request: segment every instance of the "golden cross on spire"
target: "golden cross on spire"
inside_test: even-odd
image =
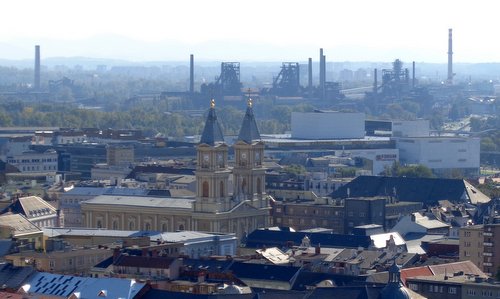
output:
[[[215,100],[213,99],[211,99],[210,103],[210,107],[213,108],[215,107]]]

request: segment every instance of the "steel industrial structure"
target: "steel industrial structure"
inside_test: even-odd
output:
[[[301,90],[300,81],[300,70],[299,63],[295,62],[282,62],[281,70],[277,77],[273,78],[273,86],[272,93],[279,96],[295,96],[299,94]]]

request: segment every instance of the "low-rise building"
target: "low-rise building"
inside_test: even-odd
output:
[[[45,252],[29,251],[6,255],[4,258],[15,266],[33,266],[39,271],[51,272],[63,274],[87,274],[93,266],[111,256],[112,256],[111,250],[99,248],[85,249],[83,248],[79,249],[73,248],[75,249],[67,249],[60,251]]]
[[[4,212],[10,211],[9,212],[17,214],[21,214],[25,217],[36,226],[40,228],[49,227],[54,227],[58,226],[59,222],[59,216],[56,208],[38,196],[28,196],[26,197],[21,197],[16,200],[11,204],[5,208],[4,207]]]

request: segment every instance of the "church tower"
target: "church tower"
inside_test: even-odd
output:
[[[264,195],[264,186],[265,170],[262,166],[264,147],[254,119],[251,101],[249,99],[246,113],[238,139],[234,147],[236,164],[232,171],[228,168],[228,147],[224,142],[223,135],[215,111],[215,102],[212,100],[210,109],[200,143],[197,148],[197,156],[198,162],[196,170],[197,196],[193,206],[192,221],[193,230],[228,233],[234,233],[239,240],[244,239],[247,234],[258,228],[266,227],[270,224],[269,212],[270,214],[269,197]],[[228,188],[229,178],[232,172],[235,190],[230,197]]]
[[[215,102],[212,98],[209,112],[201,138],[200,143],[197,147],[197,165],[196,172],[197,192],[196,201],[194,207],[195,212],[206,212],[210,213],[223,212],[230,209],[230,200],[228,184],[230,172],[227,161],[228,157],[228,147],[224,142],[224,138],[221,127],[217,119],[215,108]]]
[[[237,140],[234,145],[235,159],[235,164],[233,170],[233,197],[238,202],[246,200],[250,200],[252,205],[257,208],[262,208],[267,206],[267,196],[265,196],[265,169],[263,166],[264,144],[261,140],[260,135],[253,112],[252,101],[249,97],[247,104],[247,108]]]

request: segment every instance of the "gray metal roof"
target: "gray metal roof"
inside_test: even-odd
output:
[[[79,196],[96,196],[105,194],[112,195],[137,195],[135,196],[147,195],[149,190],[141,188],[130,188],[108,187],[74,187],[73,189],[65,193],[66,195]]]
[[[155,236],[159,234],[159,232],[153,231],[134,231],[114,230],[108,229],[86,228],[55,228],[42,228],[44,236],[50,237],[69,236],[83,236],[116,237],[128,237],[151,236]]]
[[[251,104],[249,104],[246,110],[246,111],[241,128],[239,133],[238,140],[243,141],[249,144],[256,140],[261,140],[260,134],[256,123]]]
[[[86,205],[86,204],[99,205],[111,205],[132,206],[143,207],[166,208],[187,209],[191,209],[192,205],[195,200],[194,198],[160,198],[156,197],[136,196],[107,195],[99,195],[92,199],[86,201],[81,204]]]
[[[231,239],[236,238],[234,234],[226,234],[206,233],[195,231],[180,231],[178,232],[164,232],[157,235],[152,235],[151,238],[152,241],[159,239],[163,241],[170,242],[182,242],[187,243],[195,241],[201,239],[208,239],[213,238],[217,236],[220,238],[225,239],[229,238]]]
[[[80,298],[134,298],[145,285],[144,283],[138,283],[130,279],[108,278],[100,278],[80,277],[39,272],[34,275],[22,288],[27,294],[41,294],[67,298],[73,294]]]
[[[224,138],[221,127],[217,119],[214,106],[212,106],[209,111],[208,115],[203,132],[201,136],[200,143],[209,145],[213,146],[217,143],[224,143]]]

